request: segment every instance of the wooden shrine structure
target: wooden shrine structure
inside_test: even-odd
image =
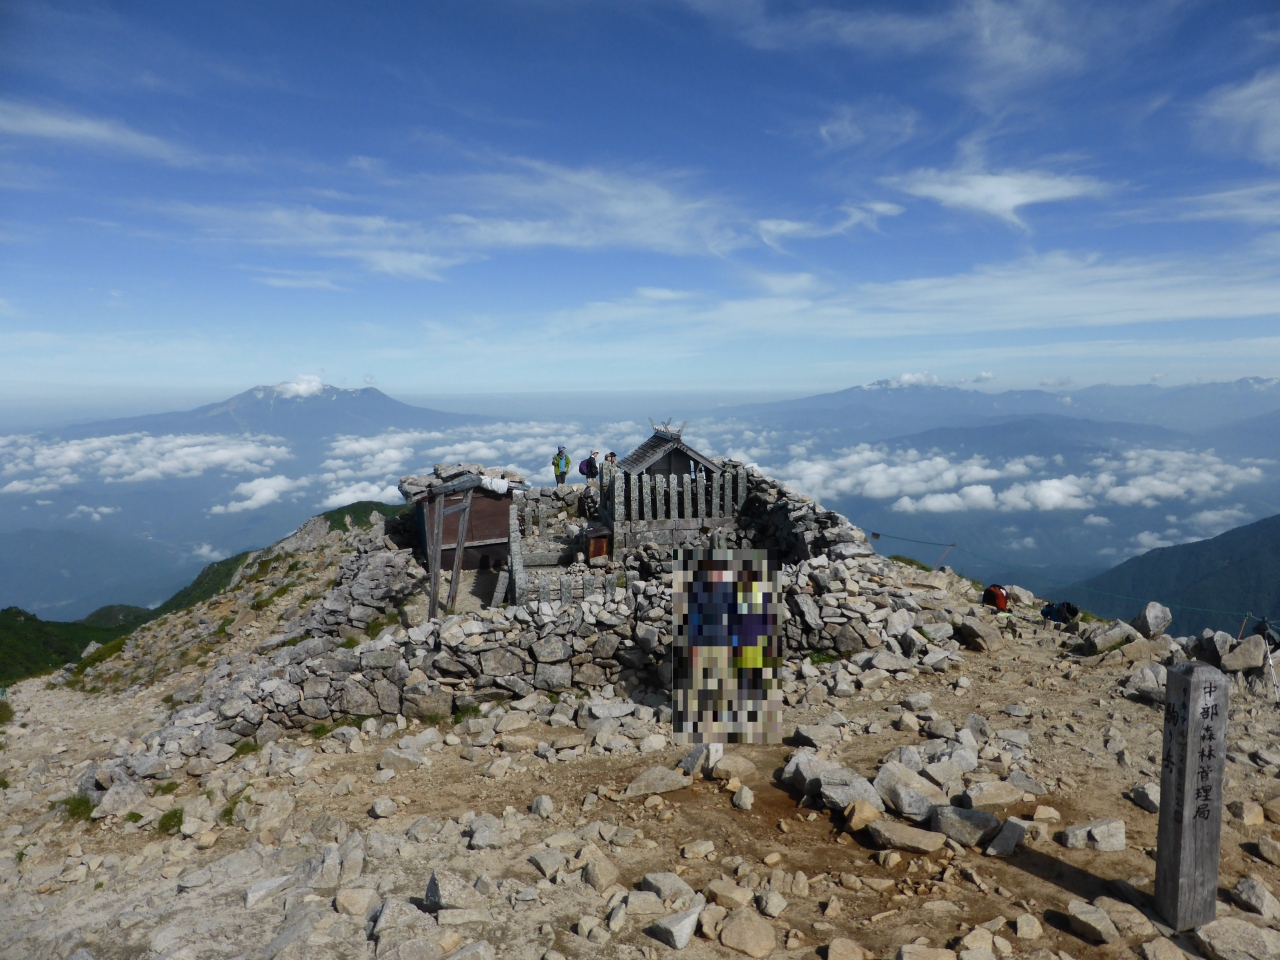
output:
[[[612,528],[612,553],[616,557],[630,547],[650,541],[666,546],[679,546],[717,528],[733,524],[738,510],[746,497],[747,479],[744,466],[725,467],[683,443],[682,429],[671,428],[670,422],[653,426],[653,435],[602,475],[602,517]]]
[[[430,579],[428,617],[437,616],[442,568],[447,563],[453,572],[444,609],[454,609],[462,569],[520,567],[518,523],[514,492],[529,489],[528,484],[467,473],[450,481],[433,487],[413,500],[420,543]],[[500,573],[495,599],[505,595],[508,575],[505,569]]]

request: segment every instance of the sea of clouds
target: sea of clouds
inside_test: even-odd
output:
[[[1213,535],[1249,519],[1249,510],[1227,500],[1237,490],[1269,479],[1270,461],[1231,461],[1210,451],[1138,447],[1070,464],[1061,457],[1016,456],[1004,460],[883,444],[861,444],[831,449],[821,435],[772,430],[734,419],[702,419],[686,426],[685,437],[695,448],[754,464],[822,502],[864,497],[900,514],[1077,512],[1084,527],[1109,527],[1108,508],[1175,506],[1186,516],[1165,515],[1166,526],[1138,534],[1127,552],[1110,546],[1111,553],[1129,553]],[[200,507],[212,516],[244,513],[289,500],[325,510],[358,500],[400,501],[396,483],[406,473],[427,471],[437,462],[473,461],[519,470],[535,483],[553,483],[549,457],[564,443],[575,463],[592,450],[624,454],[650,435],[650,426],[631,421],[594,424],[542,421],[510,421],[434,431],[390,430],[371,436],[332,437],[319,462],[305,463],[282,437],[197,434],[155,436],[133,433],[70,441],[23,435],[0,437],[0,494],[21,498],[51,491],[212,475],[226,478],[223,496]],[[99,520],[117,508],[79,506],[71,517]]]

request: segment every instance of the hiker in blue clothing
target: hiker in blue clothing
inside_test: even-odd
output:
[[[566,452],[566,447],[560,444],[556,455],[552,458],[551,462],[557,485],[561,485],[565,484],[567,475],[570,465],[570,459]]]

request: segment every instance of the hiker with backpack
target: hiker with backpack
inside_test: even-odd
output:
[[[599,470],[595,459],[598,455],[598,451],[593,450],[589,457],[583,459],[578,466],[579,474],[586,478],[588,483],[599,478]]]
[[[555,477],[557,486],[565,484],[571,461],[566,452],[566,446],[560,445],[556,454],[552,459],[551,463]]]

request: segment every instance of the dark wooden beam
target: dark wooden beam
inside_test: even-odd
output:
[[[453,611],[455,604],[462,569],[463,557],[465,551],[466,539],[473,489],[468,489],[465,494],[458,526],[458,536],[453,565],[451,582],[446,605],[447,611]]]

